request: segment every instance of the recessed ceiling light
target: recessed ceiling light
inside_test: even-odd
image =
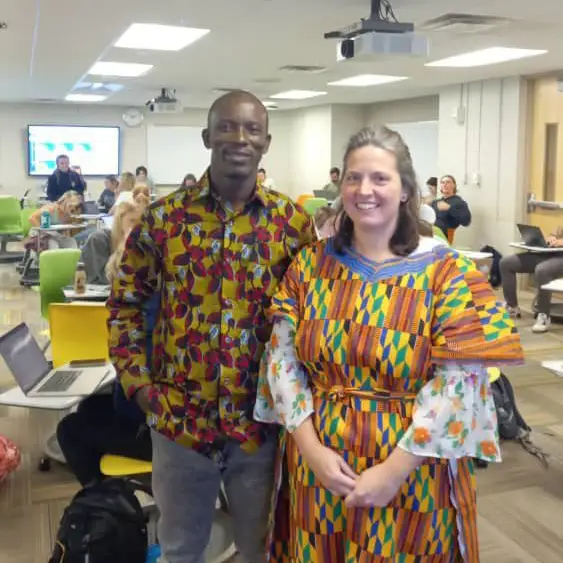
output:
[[[274,99],[297,100],[302,100],[325,95],[328,93],[326,92],[319,91],[297,90],[292,90],[283,92],[270,96],[270,98]]]
[[[395,82],[406,80],[408,77],[402,77],[385,75],[365,74],[363,75],[359,75],[328,83],[329,86],[365,87],[385,84]]]
[[[137,77],[144,75],[150,71],[153,67],[153,65],[147,64],[131,63],[109,62],[96,62],[87,74],[90,75],[102,76]]]
[[[278,105],[276,102],[270,101],[264,101],[262,102],[265,107],[270,110],[274,110],[278,109]]]
[[[539,50],[501,47],[493,47],[447,58],[429,63],[424,66],[433,67],[474,67],[490,65],[515,60],[541,55],[547,53],[547,50]]]
[[[65,98],[66,101],[73,102],[97,102],[104,101],[108,97],[103,95],[85,94],[68,94]]]
[[[115,47],[120,48],[169,51],[179,51],[198,40],[211,31],[208,29],[204,29],[185,27],[154,24],[149,24],[133,23],[115,43]]]

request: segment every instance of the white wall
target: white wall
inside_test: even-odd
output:
[[[460,193],[469,203],[473,216],[472,226],[466,229],[459,229],[456,235],[456,246],[475,249],[489,243],[505,253],[509,250],[508,244],[515,239],[515,223],[524,217],[525,189],[525,154],[527,91],[525,81],[516,77],[453,86],[445,89],[440,93],[439,116],[439,138],[438,161],[440,174],[451,174],[456,177]],[[453,116],[454,112],[461,104],[466,110],[466,122],[460,125]],[[476,184],[477,176],[481,179],[480,185]]]
[[[392,123],[402,123],[422,121],[434,121],[438,119],[439,113],[439,96],[426,96],[417,98],[392,101],[374,104],[366,108],[365,117],[366,125],[382,125]]]

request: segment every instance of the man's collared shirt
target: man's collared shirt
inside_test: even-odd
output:
[[[127,397],[132,398],[141,387],[152,385],[150,426],[182,445],[202,450],[225,439],[235,439],[251,452],[261,441],[261,425],[252,420],[259,363],[271,330],[263,312],[292,259],[303,246],[315,239],[313,220],[286,196],[257,186],[254,195],[242,209],[235,210],[220,200],[210,189],[208,173],[192,188],[183,188],[152,204],[142,221],[128,239],[120,271],[114,281],[108,307],[110,311],[110,354]],[[153,366],[147,369],[142,306],[154,292],[160,292],[160,313],[153,337]]]

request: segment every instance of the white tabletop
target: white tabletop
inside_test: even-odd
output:
[[[38,227],[38,231],[39,230],[43,232],[47,232],[51,231],[53,232],[69,230],[73,230],[82,229],[89,225],[86,223],[74,223],[72,224],[56,224],[46,228],[44,227]]]
[[[84,220],[90,220],[88,221],[103,219],[103,218],[108,215],[104,213],[100,213],[96,214],[83,214],[76,216],[78,218]]]
[[[546,291],[557,292],[563,292],[563,279],[557,279],[541,286],[541,289]]]
[[[473,260],[482,260],[490,258],[494,257],[493,256],[493,254],[488,252],[484,252],[464,250],[458,250],[459,253]]]
[[[529,246],[521,242],[514,242],[510,243],[511,248],[512,247],[530,252],[539,253],[563,253],[563,248],[559,247],[537,247]]]
[[[0,394],[0,405],[18,407],[61,411],[69,409],[78,404],[85,398],[83,396],[65,397],[27,397],[19,387],[15,387],[5,392]],[[97,391],[111,383],[115,380],[116,376],[115,370],[112,365],[110,371],[100,386]]]
[[[104,300],[108,298],[110,294],[110,287],[106,285],[99,285],[87,284],[85,293],[79,294],[75,293],[74,288],[63,288],[64,295],[66,299],[73,300]]]

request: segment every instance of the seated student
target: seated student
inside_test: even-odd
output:
[[[144,208],[149,206],[151,202],[151,195],[149,187],[147,185],[143,185],[137,184],[131,193],[132,193],[133,202],[138,205]]]
[[[90,396],[79,405],[77,412],[67,415],[58,425],[57,436],[60,447],[69,467],[83,486],[103,478],[100,469],[101,458],[106,454],[120,455],[148,461],[152,460],[152,447],[149,433],[144,426],[145,416],[135,402],[127,400],[120,384],[116,382],[113,389],[113,396],[108,394],[98,394]],[[152,335],[156,322],[160,298],[157,292],[144,309],[147,339],[147,364],[151,366],[152,342]],[[117,273],[125,245],[125,241],[135,222],[123,227],[123,235],[109,261],[106,270],[107,277],[110,281]]]
[[[29,221],[32,227],[40,228],[42,215],[47,211],[50,216],[50,225],[64,225],[76,222],[75,216],[81,213],[82,205],[82,198],[77,192],[71,191],[67,191],[56,203],[48,203],[37,210],[29,217]],[[45,241],[45,245],[48,249],[67,248],[77,248],[77,242],[73,235],[78,233],[79,230],[73,233],[72,231],[64,232],[52,231],[40,233],[41,239]]]
[[[190,188],[194,187],[197,183],[197,179],[194,174],[188,173],[184,178],[181,185],[180,184],[180,188]]]
[[[121,203],[125,201],[133,202],[133,190],[135,187],[136,180],[134,175],[129,172],[124,172],[120,177],[119,184],[117,192],[117,196],[113,206],[110,210],[109,214],[114,214],[116,207]]]
[[[110,175],[105,178],[104,183],[104,189],[101,194],[98,201],[98,206],[101,212],[105,213],[109,213],[115,202],[119,184],[119,181],[116,176]]]
[[[425,186],[421,191],[422,199],[424,204],[431,205],[433,201],[437,199],[437,187],[438,181],[437,177],[431,177],[427,179]]]
[[[141,218],[143,207],[129,202],[124,202],[117,208],[111,230],[107,229],[99,229],[92,233],[88,239],[82,251],[81,263],[84,263],[87,279],[87,283],[91,284],[108,285],[108,280],[106,274],[106,266],[111,256],[116,250],[121,242],[137,223]]]
[[[150,176],[149,176],[147,168],[144,166],[140,166],[136,168],[135,176],[136,178],[136,184],[145,185],[149,186],[150,194],[154,191],[155,186],[154,182]]]
[[[447,238],[450,244],[452,244],[455,230],[460,226],[468,227],[471,222],[471,213],[467,204],[457,193],[457,184],[455,178],[450,175],[444,175],[441,180],[441,198],[433,201],[431,204],[436,214],[436,226],[441,229],[444,234]]]
[[[260,168],[257,173],[257,184],[261,186],[267,190],[275,190],[275,185],[273,180],[267,176],[266,170],[264,168]]]
[[[517,293],[516,274],[521,273],[534,274],[537,286],[536,306],[538,314],[531,331],[542,334],[548,330],[550,323],[550,317],[551,293],[541,290],[541,286],[559,278],[563,278],[563,227],[547,238],[548,245],[552,247],[561,247],[561,253],[539,253],[523,252],[503,257],[499,263],[504,297],[506,302],[507,310],[512,317],[521,318],[521,313],[518,303]]]

